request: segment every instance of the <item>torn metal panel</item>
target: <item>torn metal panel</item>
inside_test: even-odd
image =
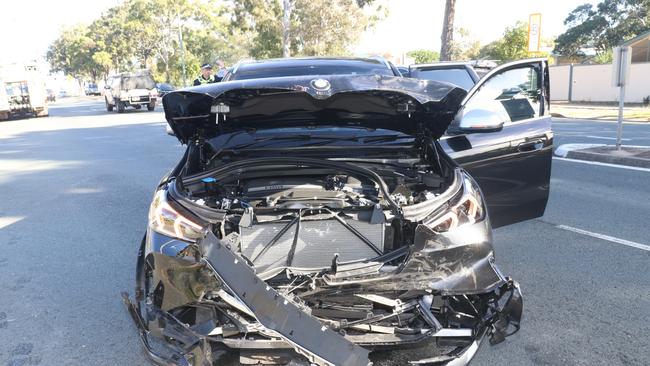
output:
[[[279,333],[285,339],[303,351],[328,364],[347,366],[369,366],[368,350],[356,345],[323,325],[316,319],[306,313],[257,277],[251,267],[244,263],[220,242],[211,232],[200,243],[203,254],[212,268],[224,282],[255,315],[258,321],[266,327]]]
[[[403,264],[391,272],[376,271],[356,277],[348,276],[340,277],[336,274],[327,274],[322,277],[323,283],[330,287],[348,286],[355,283],[360,287],[359,291],[365,293],[406,289],[436,291],[442,294],[473,294],[489,292],[504,283],[505,279],[494,267],[491,231],[487,220],[479,223],[464,226],[463,231],[444,233],[436,233],[425,225],[418,225],[415,230],[414,244]]]

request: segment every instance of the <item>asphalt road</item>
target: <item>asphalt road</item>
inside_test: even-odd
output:
[[[161,112],[131,111],[121,115],[105,112],[100,100],[61,101],[51,108],[51,117],[0,122],[0,365],[146,365],[134,328],[120,300],[119,293],[124,290],[132,291],[135,259],[153,189],[159,179],[180,157],[184,148],[166,133]],[[544,217],[495,231],[496,258],[502,270],[520,281],[525,298],[525,310],[521,331],[498,346],[483,346],[473,365],[650,365],[650,251],[619,244],[626,241],[650,245],[650,187],[650,172],[582,164],[570,161],[554,160],[550,202]],[[613,137],[614,123],[559,120],[555,124],[557,142],[611,142],[590,136]],[[629,143],[650,145],[650,125],[625,125],[625,136]],[[588,233],[608,235],[608,240],[595,238]]]

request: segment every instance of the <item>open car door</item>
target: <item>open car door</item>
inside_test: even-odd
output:
[[[549,86],[548,65],[546,59],[532,59],[508,63],[494,69],[487,74],[470,90],[454,120],[440,143],[447,153],[476,179],[484,194],[493,227],[498,227],[542,216],[548,201],[553,139],[549,106]]]

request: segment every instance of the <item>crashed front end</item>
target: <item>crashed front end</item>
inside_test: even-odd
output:
[[[315,259],[308,246],[295,247],[302,234],[326,233],[335,222],[350,242],[371,236],[359,222],[346,226],[328,213],[303,207],[281,208],[282,214],[272,218],[260,208],[254,218],[245,206],[237,220],[238,230],[229,232],[224,222],[233,219],[228,212],[203,212],[200,225],[186,219],[188,209],[197,210],[179,191],[175,181],[159,193],[158,220],[165,221],[171,232],[148,230],[140,253],[135,303],[124,298],[138,327],[147,353],[156,363],[178,365],[311,365],[386,365],[411,363],[420,365],[467,364],[486,335],[493,344],[518,330],[523,302],[517,284],[501,274],[494,264],[490,225],[476,185],[460,168],[456,168],[450,184],[442,194],[417,204],[401,206],[401,218],[393,217],[376,206],[368,208],[365,219],[359,215],[358,221],[367,221],[367,226],[378,225],[388,234],[411,242],[398,248],[382,248],[384,252],[370,259],[341,261],[342,252]],[[259,226],[274,232],[255,251],[243,246],[246,229]],[[401,220],[414,229],[412,235],[395,230],[395,220]],[[279,265],[277,248],[289,248]],[[165,341],[154,346],[151,338]],[[270,162],[276,168],[282,159]],[[307,168],[309,162],[303,162],[297,165]],[[182,234],[186,240],[174,239]]]
[[[164,97],[166,116],[178,139],[189,145],[183,163],[157,188],[149,215],[149,225],[138,256],[135,299],[123,298],[140,332],[146,353],[154,363],[166,365],[417,365],[465,365],[472,359],[484,338],[496,344],[519,329],[523,301],[517,283],[502,275],[495,265],[489,218],[480,188],[466,172],[446,156],[435,140],[444,132],[466,93],[453,85],[382,77],[329,77],[327,94],[315,89],[313,79],[272,79],[265,87],[223,83],[201,93],[175,92]],[[275,137],[257,137],[258,130],[288,127],[299,129],[306,138],[293,138],[281,132]],[[229,150],[227,142],[245,137],[252,141]],[[282,146],[255,151],[260,141],[268,147],[276,142]],[[352,146],[346,148],[329,144],[345,140]]]

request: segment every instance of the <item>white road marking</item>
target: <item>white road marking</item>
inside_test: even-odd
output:
[[[631,241],[610,236],[576,228],[570,226],[562,225],[556,225],[556,228],[577,233],[588,236],[615,243],[620,244],[639,249],[647,251],[650,251],[650,245],[643,244]]]
[[[597,136],[587,135],[583,137],[597,139],[613,140],[615,140],[618,138],[614,137],[609,137]],[[630,141],[633,139],[625,138],[621,138],[622,141]]]
[[[616,120],[606,120],[592,119],[574,118],[552,117],[552,120],[562,123],[569,124],[581,124],[584,122],[607,123],[617,124],[619,122]],[[648,125],[648,122],[626,121],[625,119],[622,124],[627,125],[627,124],[631,125]],[[566,121],[580,121],[578,122],[564,122]]]
[[[562,161],[578,163],[590,165],[594,165],[607,167],[623,169],[630,170],[646,172],[650,172],[650,168],[646,168],[622,165],[606,163],[591,161],[587,161],[574,159],[557,157],[553,157],[553,160],[557,160]]]
[[[26,217],[22,216],[7,216],[3,217],[0,217],[0,229],[7,227],[11,225],[24,219]]]

